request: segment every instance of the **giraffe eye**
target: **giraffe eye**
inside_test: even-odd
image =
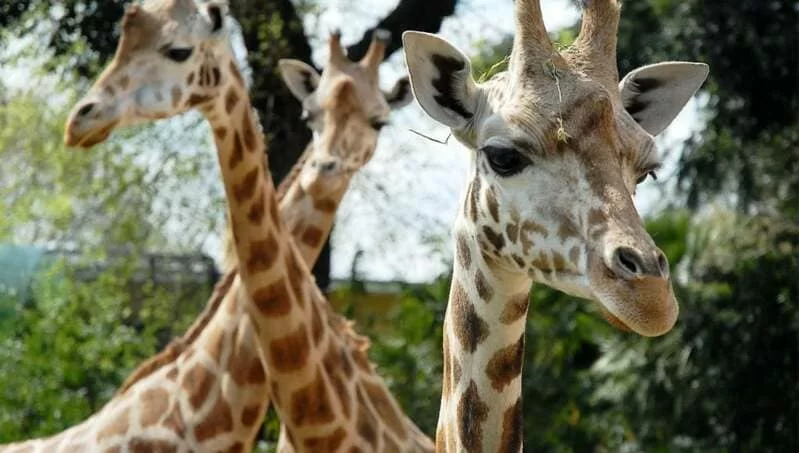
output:
[[[506,177],[514,175],[520,172],[531,163],[528,159],[512,148],[489,146],[482,148],[482,152],[486,155],[489,164],[494,171],[501,176]]]
[[[183,62],[187,60],[191,56],[193,52],[193,48],[189,47],[190,48],[170,48],[165,51],[165,56],[171,60],[178,62]]]
[[[379,131],[385,126],[389,123],[388,122],[380,120],[375,120],[371,121],[370,126],[377,131]]]
[[[657,176],[654,170],[648,172],[643,174],[636,179],[636,184],[640,184],[644,182],[647,178],[650,175],[653,180],[657,180]]]

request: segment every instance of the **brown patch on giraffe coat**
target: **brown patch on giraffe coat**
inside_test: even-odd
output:
[[[521,395],[514,405],[505,411],[503,418],[502,434],[500,444],[500,453],[516,453],[521,451],[523,439],[523,421],[522,402]]]
[[[459,282],[453,282],[452,287],[452,295],[451,299],[453,320],[452,328],[463,349],[470,353],[474,352],[479,344],[487,338],[488,334],[488,324],[482,319],[476,313],[472,304],[469,300],[462,286]]]
[[[458,235],[456,240],[457,256],[460,262],[461,266],[467,269],[471,266],[471,254],[467,240],[464,235]]]
[[[589,231],[591,231],[591,239],[598,240],[607,230],[607,216],[599,209],[591,209],[588,215],[588,219]]]
[[[190,86],[194,83],[195,74],[196,73],[192,72],[187,76],[186,83],[189,87]]]
[[[522,371],[524,344],[524,335],[521,335],[519,339],[514,343],[496,352],[487,363],[485,370],[493,388],[501,393],[505,387],[511,383],[511,381],[520,375]]]
[[[526,264],[523,258],[515,254],[512,254],[512,258],[517,265],[518,266],[521,268],[525,268],[526,266]]]
[[[242,127],[242,132],[244,144],[246,149],[250,152],[254,152],[255,150],[256,136],[253,127],[253,120],[252,115],[250,111],[250,107],[248,106],[244,113],[244,117]]]
[[[186,107],[194,107],[207,102],[213,98],[208,95],[203,95],[195,93],[192,93],[186,102]]]
[[[112,446],[114,447],[109,447],[104,450],[103,453],[121,453],[121,446]],[[29,450],[25,450],[23,451],[27,451]]]
[[[166,412],[170,403],[170,395],[164,388],[153,388],[145,390],[141,395],[139,407],[141,408],[140,417],[140,423],[142,427],[147,427],[156,424]]]
[[[225,110],[228,114],[231,114],[233,110],[239,101],[239,96],[235,87],[230,87],[225,96],[224,102]]]
[[[574,267],[577,267],[579,262],[580,248],[577,246],[575,246],[570,249],[569,254],[569,259],[571,263],[572,263]]]
[[[306,451],[313,452],[330,452],[337,451],[346,436],[346,432],[343,428],[339,427],[332,433],[326,436],[320,436],[308,438],[304,440],[304,446],[306,447]]]
[[[228,163],[228,169],[232,171],[243,161],[243,149],[241,139],[237,131],[234,135],[233,146]]]
[[[255,224],[260,224],[264,217],[265,209],[264,191],[260,191],[257,196],[250,208],[247,215],[249,221]]]
[[[345,418],[349,419],[352,409],[348,397],[347,384],[342,373],[342,359],[341,348],[332,342],[331,342],[323,360],[323,365],[333,387],[333,394],[337,396],[343,411]]]
[[[552,264],[553,270],[557,271],[561,271],[566,270],[567,266],[565,258],[561,254],[557,252],[552,252]]]
[[[469,219],[474,222],[478,220],[478,213],[477,211],[479,203],[479,195],[481,183],[479,177],[475,177],[472,182],[469,189],[470,191],[469,213],[468,214]]]
[[[474,381],[470,381],[468,386],[457,405],[458,433],[463,448],[470,453],[478,453],[482,452],[482,440],[483,436],[482,427],[488,416],[488,407],[481,399],[476,385]]]
[[[314,377],[308,385],[295,391],[291,397],[291,414],[292,420],[297,426],[308,425],[314,425],[330,423],[335,420],[335,414],[329,397],[329,393],[324,380],[320,369],[317,369]]]
[[[542,225],[530,220],[526,220],[522,222],[521,231],[528,233],[536,233],[544,238],[548,237],[548,232]]]
[[[131,453],[176,453],[178,449],[176,444],[165,440],[145,439],[138,437],[133,437],[128,443],[128,451]]]
[[[506,226],[506,234],[508,239],[511,243],[515,243],[519,237],[519,229],[518,224],[514,223],[508,223]]]
[[[311,304],[311,329],[313,340],[315,345],[319,345],[323,337],[324,327],[322,322],[322,318],[319,309],[318,305],[314,300]]]
[[[372,414],[366,411],[363,405],[359,405],[357,410],[356,427],[358,433],[371,447],[372,452],[377,450],[377,432],[375,428],[376,423]]]
[[[308,226],[303,233],[301,237],[301,241],[307,245],[311,247],[317,247],[320,243],[322,239],[323,232],[319,229],[314,226]]]
[[[242,424],[247,427],[253,426],[256,422],[260,420],[260,416],[262,411],[260,404],[255,404],[250,406],[246,406],[242,411],[240,419]]]
[[[491,216],[495,222],[499,222],[499,208],[497,199],[493,188],[489,186],[486,192],[486,198],[489,211]]]
[[[506,303],[500,316],[500,321],[504,324],[511,324],[526,315],[529,303],[529,293],[523,292],[509,298]]]
[[[395,435],[403,439],[406,435],[406,428],[403,422],[402,417],[388,392],[386,388],[377,384],[365,381],[363,386],[373,406],[377,411],[379,415],[379,419],[384,422]]]
[[[261,176],[260,174],[260,166],[256,166],[249,171],[238,185],[234,184],[233,191],[234,200],[239,203],[242,203],[252,198],[256,191]],[[238,133],[236,136],[238,141]]]
[[[270,270],[274,265],[279,255],[280,249],[279,245],[274,236],[270,233],[266,239],[259,241],[255,240],[250,243],[250,255],[246,263],[248,271],[256,273]]]
[[[171,96],[171,104],[173,109],[175,109],[179,106],[182,94],[182,89],[178,86],[173,86],[170,92]]]
[[[168,380],[173,381],[177,378],[178,374],[178,372],[177,368],[172,368],[167,372],[166,377]]]
[[[215,383],[215,377],[206,367],[199,363],[197,363],[184,375],[182,380],[181,385],[189,396],[189,400],[193,409],[196,410],[200,409],[202,405]]]
[[[475,273],[475,283],[476,289],[480,298],[486,302],[489,302],[493,295],[493,290],[488,284],[482,271],[478,268]]]
[[[221,78],[221,74],[219,68],[215,66],[212,69],[212,79],[213,77],[212,85],[214,86],[218,86],[220,82]]]
[[[110,85],[106,85],[104,89],[105,94],[109,97],[114,97],[115,93],[114,87]]]
[[[220,363],[221,355],[225,338],[225,333],[222,329],[217,329],[209,332],[209,338],[207,342],[206,351],[214,362]]]
[[[299,308],[304,310],[306,300],[304,288],[304,280],[306,277],[308,271],[303,269],[301,265],[301,258],[297,256],[298,251],[294,248],[291,248],[285,256],[285,264],[288,276],[289,284]],[[312,295],[312,305],[317,302]]]
[[[247,383],[251,385],[258,385],[262,384],[266,382],[266,377],[263,365],[259,356],[256,355],[251,359],[249,369],[247,375]]]
[[[119,86],[121,90],[123,90],[127,89],[129,85],[130,79],[127,75],[122,75],[124,76],[121,76],[118,82],[118,86]]]
[[[183,438],[185,437],[186,426],[182,415],[182,411],[179,404],[175,404],[173,408],[169,413],[162,423],[162,425],[165,429],[173,431],[178,437]]]
[[[383,447],[382,451],[386,453],[401,453],[400,446],[387,434],[389,433],[384,432],[382,437],[383,443]]]
[[[234,422],[230,406],[221,394],[212,409],[202,421],[195,427],[194,432],[197,441],[202,443],[206,440],[210,439],[224,433],[232,431],[234,426]]]
[[[271,366],[273,366],[275,371],[282,372],[290,372],[299,370],[305,366],[310,352],[310,346],[308,338],[307,330],[304,324],[300,324],[294,331],[280,338],[273,340],[269,345],[269,350],[272,361]]]
[[[559,238],[562,242],[570,238],[579,238],[579,230],[576,224],[568,217],[563,217],[560,222],[557,234]]]
[[[314,209],[324,213],[331,214],[335,213],[339,204],[335,200],[329,199],[314,199],[313,202]]]
[[[504,236],[499,232],[494,231],[491,227],[487,226],[483,226],[483,233],[485,237],[488,241],[493,247],[495,251],[499,252],[504,248],[505,242]]]
[[[124,409],[120,410],[112,422],[105,426],[103,429],[98,432],[96,440],[99,443],[108,438],[115,436],[124,435],[127,431],[129,427],[129,416],[130,408],[126,406]]]
[[[221,126],[223,127],[214,128],[213,131],[214,135],[216,139],[217,140],[221,142],[222,141],[226,138],[228,131],[227,127]],[[230,169],[230,164],[229,167]]]
[[[236,62],[231,61],[229,67],[229,72],[231,73],[238,83],[239,87],[244,87],[244,83],[242,77],[238,68],[235,63]]]
[[[285,281],[281,279],[276,281],[256,290],[252,295],[252,301],[261,315],[272,318],[282,316],[289,314],[292,308],[292,302]]]

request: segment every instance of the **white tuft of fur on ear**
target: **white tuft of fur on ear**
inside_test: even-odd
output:
[[[632,117],[649,133],[654,136],[658,134],[669,125],[704,82],[709,72],[709,66],[703,63],[687,62],[662,62],[635,69],[625,76],[619,84],[620,95],[625,108]]]
[[[408,76],[404,76],[397,80],[397,81],[390,91],[386,92],[384,90],[383,94],[391,110],[395,110],[403,107],[410,103],[413,99],[413,94]]]
[[[316,69],[301,61],[293,59],[281,59],[278,64],[279,70],[284,81],[291,92],[301,102],[316,90],[319,84],[320,76]]]
[[[471,73],[471,65],[469,59],[459,50],[445,40],[433,34],[411,31],[407,31],[402,35],[405,57],[413,93],[423,110],[436,121],[456,130],[465,127],[475,114],[478,98],[478,89]]]

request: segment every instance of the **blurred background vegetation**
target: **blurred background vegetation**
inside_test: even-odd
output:
[[[648,219],[648,229],[670,259],[682,308],[677,328],[664,338],[646,339],[612,330],[587,303],[535,285],[527,328],[526,367],[524,371],[525,447],[528,451],[565,452],[799,452],[799,79],[797,1],[642,0],[625,2],[619,38],[619,66],[622,74],[639,65],[662,60],[695,60],[709,63],[711,76],[700,92],[702,126],[673,152],[678,155],[674,190],[668,193],[666,207]],[[167,258],[141,261],[169,243],[169,250],[193,256],[206,236],[219,229],[223,204],[218,192],[209,190],[201,177],[214,163],[181,148],[168,148],[175,139],[151,128],[134,130],[90,156],[63,149],[60,136],[65,113],[44,90],[13,92],[0,86],[0,201],[0,244],[33,244],[65,252],[21,277],[12,258],[0,257],[0,442],[42,435],[74,425],[101,407],[134,366],[187,326],[207,299],[215,276],[202,258],[169,261],[174,279],[142,279],[142,272]],[[448,274],[426,285],[400,285],[380,300],[356,275],[331,293],[337,306],[358,320],[359,331],[372,339],[371,357],[417,425],[433,434],[439,402],[441,325],[449,287]],[[84,84],[114,47],[108,41],[123,2],[62,1],[59,13],[47,1],[15,0],[0,4],[0,23],[7,48],[0,61],[7,63],[43,56],[48,64],[42,70],[57,74],[65,84]],[[283,55],[309,60],[310,47],[297,18],[324,6],[324,2],[267,1],[258,14],[239,14],[250,65],[266,75],[253,88],[269,138],[302,147],[307,137],[295,102],[279,102],[287,93],[269,69]],[[474,52],[478,75],[507,55],[510,38]],[[439,6],[438,23],[417,24],[407,17],[398,27],[437,29],[445,16],[453,13],[455,2],[427,2]],[[147,143],[159,143],[170,157],[151,163],[134,151]],[[165,229],[174,224],[191,225],[177,245]],[[181,124],[186,133],[202,134],[204,127],[191,117]],[[575,27],[552,33],[558,42],[567,43],[575,36]],[[269,421],[263,438],[268,449],[275,437],[276,421]],[[234,2],[234,13],[252,11],[255,2]],[[285,158],[272,168],[288,168],[293,161]],[[38,43],[31,41],[39,32],[52,38]],[[277,37],[283,46],[266,48]],[[418,7],[407,0],[396,7]]]

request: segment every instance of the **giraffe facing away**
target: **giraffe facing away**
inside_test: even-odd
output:
[[[539,0],[515,0],[515,34],[508,70],[479,85],[473,80],[469,59],[445,40],[429,34],[408,31],[402,37],[414,95],[429,116],[450,128],[455,137],[472,150],[469,182],[453,228],[456,256],[444,328],[444,370],[441,406],[436,437],[436,451],[521,451],[523,424],[521,373],[524,359],[524,333],[531,284],[537,281],[564,292],[598,302],[602,314],[614,325],[648,337],[666,334],[675,324],[679,308],[672,290],[667,260],[646,231],[633,203],[635,187],[660,166],[652,136],[665,128],[704,81],[709,69],[701,63],[667,62],[636,69],[619,82],[616,64],[616,43],[620,9],[616,0],[586,0],[579,37],[570,48],[556,51],[544,27]]]
[[[0,451],[104,451],[127,445],[131,451],[210,451],[229,447],[229,451],[250,451],[269,403],[266,373],[254,347],[258,341],[245,305],[239,301],[246,296],[233,268],[218,284],[204,311],[182,337],[172,342],[159,354],[142,363],[126,380],[114,398],[99,412],[79,425],[52,437],[0,447]],[[303,259],[311,267],[318,256],[324,240],[311,244],[302,240],[310,228],[318,228],[324,238],[332,228],[333,214],[352,173],[369,160],[376,142],[372,134],[360,132],[372,149],[353,139],[347,142],[357,146],[340,146],[327,135],[311,145],[280,187],[280,216],[291,216],[292,235]],[[342,76],[346,83],[339,83],[323,97],[319,107],[321,131],[357,129],[347,121],[362,121],[369,116],[359,114],[363,96],[384,96],[390,107],[397,108],[408,102],[410,94],[406,79],[401,79],[391,93],[381,93],[378,89],[362,92],[353,89],[347,76]],[[354,333],[347,323],[339,320],[335,332],[356,355],[361,356],[368,342]],[[323,172],[309,166],[314,158],[330,159],[330,154],[341,160],[334,163],[348,169],[340,178],[333,168]],[[382,59],[385,37],[377,35],[364,59]],[[368,81],[377,80],[377,64],[362,64],[349,70],[354,74],[372,72]],[[232,416],[234,428],[229,431],[230,421],[223,411],[214,410],[215,400],[224,400]],[[200,359],[207,365],[181,380],[176,378]],[[376,380],[370,367],[352,367],[352,373],[364,375],[362,379]],[[282,430],[278,451],[304,450],[290,444]],[[339,192],[326,193],[318,179],[344,186]],[[433,449],[430,441],[421,436],[422,451]],[[112,83],[106,93],[114,93],[125,89]],[[215,431],[210,428],[217,422],[224,428]],[[362,425],[366,430],[373,421],[367,420]],[[191,405],[180,405],[180,400],[188,400]],[[376,130],[374,117],[368,124]],[[336,35],[330,40],[339,46]],[[198,378],[200,382],[192,383],[190,379]]]
[[[227,5],[223,2],[197,3],[193,0],[149,1],[128,8],[123,21],[120,43],[115,57],[85,99],[77,103],[68,121],[65,140],[68,145],[88,147],[106,139],[114,129],[130,123],[168,117],[195,108],[204,114],[213,130],[229,206],[237,252],[241,265],[232,284],[242,284],[248,297],[234,298],[230,308],[246,307],[260,353],[268,371],[263,378],[292,445],[303,451],[381,450],[386,451],[431,451],[432,444],[402,412],[368,361],[364,342],[353,334],[346,320],[334,314],[323,298],[281,220],[274,189],[263,161],[265,147],[241,76],[237,68],[227,38]],[[225,434],[238,426],[243,414],[233,414],[224,392],[230,388],[223,381],[220,394],[204,414],[195,413],[183,398],[167,399],[154,416],[159,420],[183,416],[201,416],[205,418],[207,446],[192,439],[191,448],[210,450],[244,447],[230,443]],[[187,367],[177,367],[172,377],[176,383],[200,383],[212,372],[214,362],[203,355]],[[143,442],[135,437],[138,424],[128,425],[125,412],[113,442]],[[185,448],[184,432],[160,429],[166,443]],[[218,347],[212,354],[223,353]]]

